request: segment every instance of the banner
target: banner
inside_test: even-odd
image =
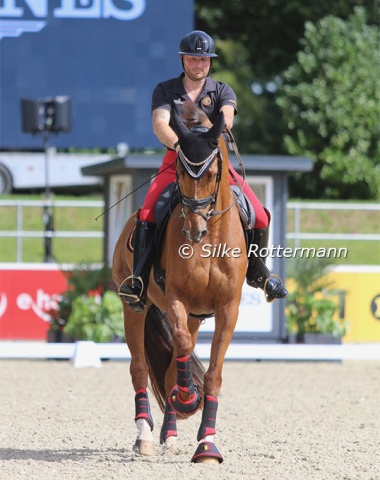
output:
[[[56,265],[45,265],[35,264],[29,267],[22,263],[20,268],[2,266],[0,270],[0,340],[46,340],[49,327],[50,316],[48,312],[52,309],[57,308],[57,303],[60,299],[60,294],[67,289],[67,282],[65,276]]]
[[[0,122],[1,128],[0,147],[4,149],[42,148],[42,139],[36,135],[26,134],[21,131],[21,121],[20,102],[22,98],[37,99],[60,96],[70,96],[72,108],[72,127],[70,132],[51,137],[50,142],[53,146],[68,148],[116,148],[118,143],[126,143],[133,149],[162,146],[152,132],[151,111],[151,94],[157,83],[177,76],[183,71],[178,51],[181,38],[193,29],[194,8],[192,0],[15,0],[1,0],[0,5]]]

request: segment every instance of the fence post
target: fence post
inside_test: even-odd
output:
[[[17,225],[16,227],[17,231],[16,252],[16,262],[21,264],[22,260],[22,236],[21,234],[23,221],[22,214],[22,207],[21,203],[18,203],[16,209],[16,221]]]
[[[296,204],[294,208],[294,222],[295,242],[295,247],[299,247],[300,245],[300,240],[299,235],[301,227],[300,222],[301,222],[300,215],[300,211],[299,204]]]

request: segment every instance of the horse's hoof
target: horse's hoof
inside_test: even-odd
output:
[[[213,457],[200,457],[200,458],[194,461],[194,463],[205,464],[212,464],[219,465],[220,462],[217,458]]]
[[[154,442],[145,440],[141,440],[137,439],[133,447],[133,451],[138,454],[146,456],[150,456],[153,455],[154,451]]]
[[[181,448],[180,443],[178,440],[178,436],[171,436],[166,439],[163,445],[165,455],[178,455],[182,453],[183,453]]]
[[[178,436],[170,436],[168,437],[167,437],[164,443],[165,447],[167,450],[171,449],[172,451],[175,447],[176,448],[178,441]]]
[[[199,444],[196,451],[193,456],[191,460],[194,463],[209,463],[207,464],[213,463],[215,464],[223,462],[223,456],[222,456],[213,442],[205,441]]]
[[[172,390],[168,398],[169,403],[176,413],[182,417],[186,418],[194,414],[197,410],[199,406],[201,400],[201,396],[200,396],[197,388],[195,385],[195,392],[188,401],[183,401],[180,396],[179,391],[178,384]]]

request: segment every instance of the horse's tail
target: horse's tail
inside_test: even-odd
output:
[[[145,356],[148,366],[151,385],[152,390],[162,412],[164,412],[167,395],[165,388],[165,374],[171,362],[173,353],[172,332],[172,328],[165,313],[164,313],[153,304],[148,310],[145,321]],[[203,379],[205,371],[203,365],[197,355],[193,352],[191,356],[192,362],[192,370],[194,382],[198,387],[199,393],[203,398]]]

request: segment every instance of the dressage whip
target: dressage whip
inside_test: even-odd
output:
[[[177,162],[172,162],[172,163],[160,171],[153,175],[146,181],[141,184],[132,191],[108,208],[95,218],[95,222],[96,221],[106,213],[109,211],[124,200],[137,191],[142,187],[153,180],[156,177],[168,169],[172,167]]]

